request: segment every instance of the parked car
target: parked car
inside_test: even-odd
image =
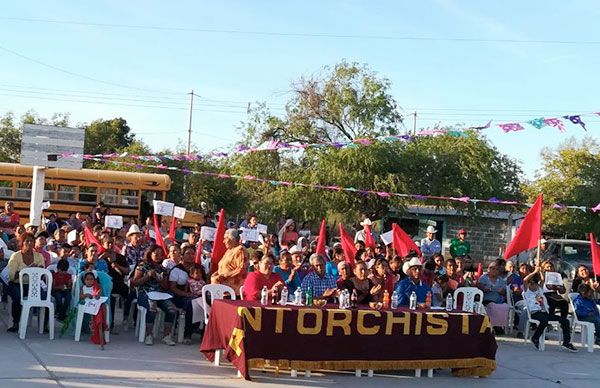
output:
[[[586,265],[592,271],[591,249],[589,241],[584,240],[562,239],[549,239],[547,242],[547,249],[543,259],[550,259],[553,263],[557,272],[561,273],[565,280],[572,281],[575,276],[576,270],[579,265]]]

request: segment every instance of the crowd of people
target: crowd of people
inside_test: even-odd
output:
[[[466,230],[461,229],[450,244],[449,257],[445,258],[434,227],[429,227],[424,231],[427,236],[421,243],[422,256],[413,252],[405,257],[397,256],[391,244],[386,246],[370,228],[371,222],[366,218],[360,225],[365,226],[355,234],[355,257],[349,258],[339,242],[327,241],[325,254],[317,252],[317,241],[305,225],[297,230],[295,220],[285,220],[276,234],[261,234],[259,241],[244,241],[237,226],[229,224],[224,236],[225,251],[218,263],[211,261],[212,242],[200,240],[201,224],[185,233],[179,224],[175,239],[168,239],[168,226],[160,225],[166,246],[159,246],[149,233],[153,229],[151,217],[141,228],[134,220],[119,230],[104,229],[99,212],[93,212],[94,217],[77,213],[62,222],[53,216],[42,231],[30,225],[8,225],[9,217],[3,217],[3,247],[0,251],[6,264],[1,277],[7,293],[12,299],[12,326],[9,331],[18,331],[20,312],[19,272],[27,267],[43,267],[53,270],[54,283],[51,291],[57,305],[56,318],[63,321],[71,304],[72,275],[81,274],[85,280],[90,273],[96,279],[101,272],[113,279],[109,311],[115,310],[115,294],[123,297],[124,322],[128,321],[133,300],[147,309],[145,343],[151,346],[154,342],[152,327],[159,309],[164,312],[165,320],[162,343],[175,346],[171,332],[178,314],[185,314],[184,343],[191,344],[194,332],[202,333],[202,328],[192,320],[194,299],[201,297],[202,287],[207,284],[223,284],[231,287],[238,297],[249,300],[260,300],[266,288],[269,301],[279,299],[284,288],[291,297],[299,290],[304,297],[309,292],[312,298],[332,301],[346,289],[358,305],[383,302],[395,293],[399,306],[409,306],[412,294],[416,295],[417,304],[443,307],[454,291],[462,287],[477,287],[484,293],[480,311],[487,314],[496,334],[501,336],[508,327],[511,307],[517,311],[514,324],[520,336],[528,323],[526,309],[539,322],[531,340],[537,348],[540,337],[551,320],[559,322],[563,332],[563,348],[573,352],[577,351],[570,341],[569,304],[563,296],[567,290],[562,286],[546,284],[545,274],[554,270],[551,261],[544,261],[533,266],[498,259],[489,263],[485,272],[472,259]],[[597,309],[599,285],[586,266],[580,266],[572,289],[580,295],[574,300],[575,312],[580,320],[593,322],[600,335],[600,317]],[[239,226],[252,229],[258,226],[256,215],[251,215]],[[170,294],[168,298],[155,299],[151,296],[156,292]],[[82,300],[92,294],[81,291],[75,294]],[[94,244],[86,234],[86,230],[93,234]],[[215,226],[210,219],[204,225]],[[114,313],[110,327],[114,331]]]

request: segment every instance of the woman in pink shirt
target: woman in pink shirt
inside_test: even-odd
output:
[[[274,256],[270,253],[268,253],[263,256],[258,265],[258,271],[250,272],[246,278],[244,283],[243,300],[260,300],[263,287],[267,287],[269,293],[268,296],[270,302],[274,294],[279,295],[279,291],[286,285],[279,274],[273,272],[273,268]]]

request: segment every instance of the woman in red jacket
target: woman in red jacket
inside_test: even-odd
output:
[[[280,290],[286,285],[279,274],[273,272],[273,268],[274,256],[270,253],[266,253],[261,259],[258,265],[258,271],[249,272],[244,283],[243,300],[260,300],[263,287],[267,287],[269,294],[269,302],[275,293],[278,295]]]

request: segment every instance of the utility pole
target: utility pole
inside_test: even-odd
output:
[[[194,92],[192,89],[190,93],[188,93],[190,96],[190,102],[189,119],[188,132],[187,153],[189,156],[191,149],[191,142],[192,126],[193,108]]]
[[[416,125],[417,119],[417,113],[416,110],[413,114],[413,136],[416,135],[416,127],[417,123]]]

